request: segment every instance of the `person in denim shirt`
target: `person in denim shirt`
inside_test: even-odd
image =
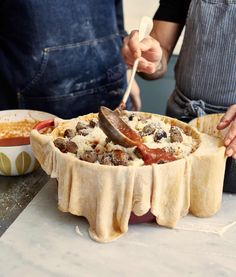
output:
[[[104,105],[112,109],[116,108],[121,100],[127,84],[126,75],[126,67],[121,56],[120,51],[124,34],[122,0],[69,0],[65,1],[61,0],[48,1],[44,0],[6,0],[0,2],[0,91],[1,95],[0,110],[21,108],[47,111],[62,118],[70,118],[80,115],[98,111],[100,106]],[[126,108],[131,109],[130,101]]]

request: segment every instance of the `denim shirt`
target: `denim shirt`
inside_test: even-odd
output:
[[[118,27],[122,28],[122,2],[117,0],[50,0],[2,0],[0,6],[0,92],[1,96],[0,109],[23,108],[47,111],[63,118],[69,118],[92,112],[97,112],[101,104],[113,108],[118,106],[124,92],[126,84],[126,69],[120,53],[120,49],[122,41],[121,36],[122,31]]]

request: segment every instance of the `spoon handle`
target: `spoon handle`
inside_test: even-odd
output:
[[[150,34],[151,31],[153,26],[153,22],[151,18],[147,16],[143,16],[145,17],[142,17],[139,28],[139,42],[141,41]],[[123,96],[120,106],[123,110],[124,107],[125,109],[126,103],[130,94],[133,82],[137,69],[139,62],[139,58],[137,58],[134,63],[132,70],[131,76],[126,90]]]
[[[122,106],[123,104],[125,108],[125,105],[128,99],[129,95],[130,94],[133,82],[137,69],[139,62],[139,58],[137,58],[134,63],[132,70],[131,76],[127,87],[122,99]]]

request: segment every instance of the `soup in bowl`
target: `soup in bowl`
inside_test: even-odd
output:
[[[27,174],[31,172],[39,166],[39,165],[32,151],[30,143],[30,138],[29,136],[32,129],[40,122],[47,119],[52,119],[56,117],[51,114],[44,112],[32,110],[25,110],[19,109],[17,110],[8,110],[0,111],[0,174],[7,176],[14,176]],[[45,129],[42,129],[41,132],[49,132],[52,130],[49,128]]]

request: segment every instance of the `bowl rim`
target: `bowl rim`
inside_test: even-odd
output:
[[[1,148],[14,147],[28,145],[30,145],[30,138],[28,137],[15,137],[11,138],[6,138],[0,139],[0,150]]]
[[[0,110],[0,115],[1,113],[10,112],[34,112],[48,114],[55,117],[57,116],[48,112],[39,110],[27,109],[6,109],[4,110]]]

